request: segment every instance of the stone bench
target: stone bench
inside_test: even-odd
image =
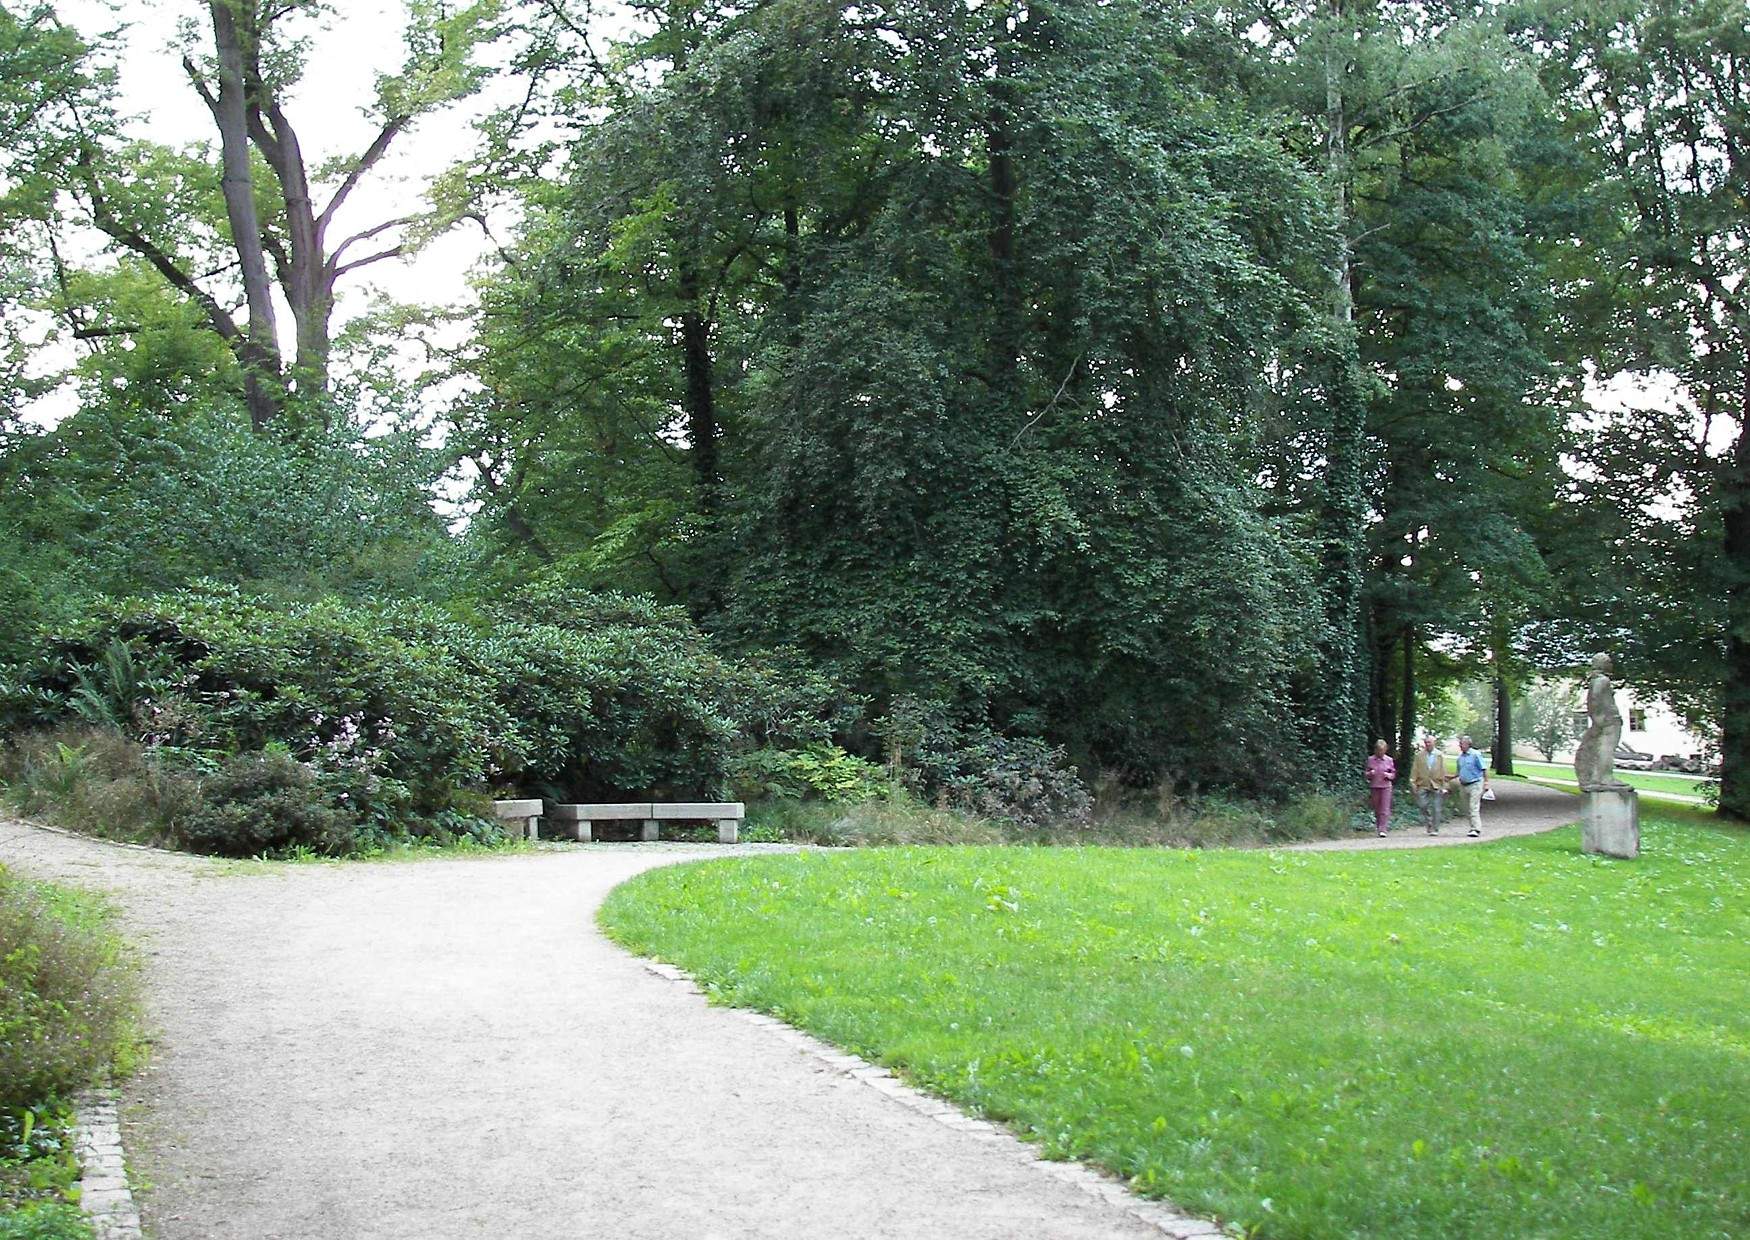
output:
[[[538,798],[518,800],[499,800],[494,802],[495,815],[500,821],[518,824],[511,830],[522,838],[534,840],[539,838],[539,820],[543,813],[544,802]]]
[[[657,841],[662,821],[712,822],[716,828],[721,843],[737,843],[740,820],[745,816],[744,803],[640,803],[565,804],[555,803],[548,816],[554,821],[573,824],[575,837],[580,843],[593,840],[593,823],[600,821],[636,821],[641,823],[640,838],[646,841]]]

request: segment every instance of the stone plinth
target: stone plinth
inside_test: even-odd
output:
[[[1634,789],[1625,785],[1583,789],[1582,848],[1584,853],[1631,859],[1638,857],[1640,849],[1640,832],[1638,818],[1638,796]]]

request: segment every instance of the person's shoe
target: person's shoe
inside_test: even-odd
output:
[[[1473,837],[1480,837],[1481,833],[1479,829],[1474,828],[1468,831],[1468,836]]]
[[[1377,833],[1380,838],[1387,838],[1389,832],[1382,830]]]

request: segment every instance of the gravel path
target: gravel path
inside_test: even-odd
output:
[[[1395,832],[1382,840],[1370,829],[1342,839],[1317,841],[1288,847],[1303,851],[1351,851],[1414,848],[1480,844],[1505,837],[1537,833],[1579,821],[1581,802],[1577,795],[1517,780],[1499,779],[1492,782],[1498,799],[1482,804],[1482,836],[1475,838],[1467,837],[1468,824],[1453,817],[1457,796],[1446,797],[1446,813],[1439,836],[1428,836],[1419,825]]]
[[[124,1087],[124,1126],[148,1232],[159,1240],[254,1240],[577,1236],[618,1240],[841,1237],[1118,1239],[1161,1234],[1111,1203],[1047,1175],[1009,1143],[980,1141],[899,1105],[758,1025],[705,1004],[608,943],[593,927],[594,909],[613,885],[649,867],[730,850],[689,846],[620,846],[384,864],[240,866],[134,849],[0,821],[0,861],[25,873],[112,891],[144,953],[156,1047],[150,1069]]]

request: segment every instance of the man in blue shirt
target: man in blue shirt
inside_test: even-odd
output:
[[[1483,792],[1490,788],[1487,768],[1482,755],[1472,748],[1472,737],[1461,736],[1458,743],[1460,751],[1456,765],[1461,812],[1467,817],[1469,825],[1468,835],[1475,838],[1481,835],[1480,804]]]

